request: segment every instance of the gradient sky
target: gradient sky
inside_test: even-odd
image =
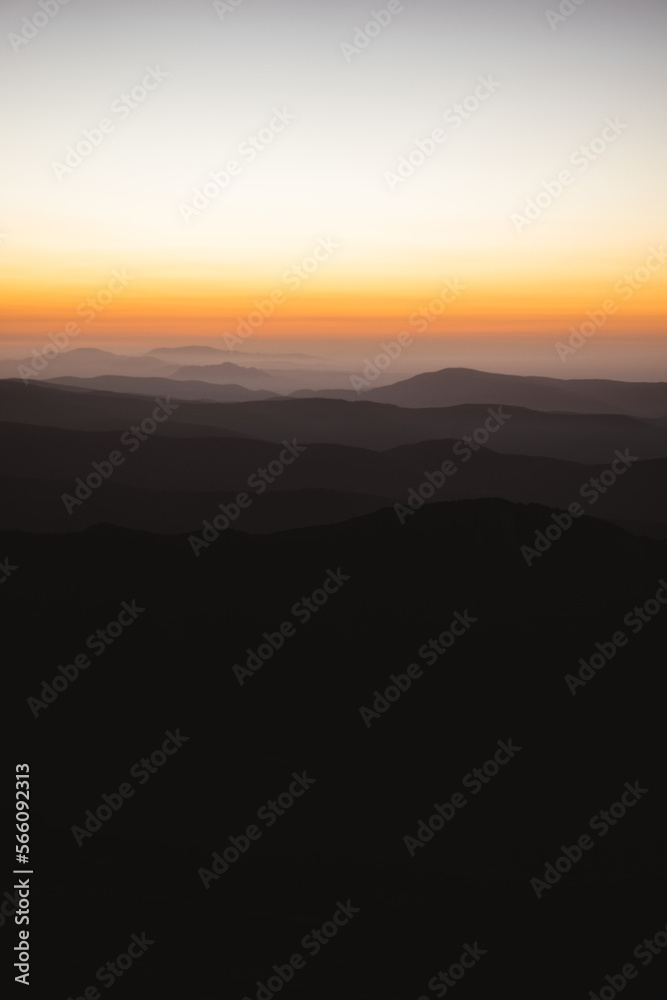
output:
[[[132,351],[152,340],[215,343],[275,289],[286,295],[253,344],[335,343],[352,338],[366,347],[408,328],[408,317],[438,295],[446,278],[464,283],[467,290],[429,325],[422,337],[480,357],[478,367],[506,351],[553,358],[554,344],[610,298],[620,306],[586,350],[579,374],[632,368],[639,350],[653,378],[663,377],[667,262],[626,299],[618,284],[667,239],[665,122],[667,5],[663,0],[586,0],[553,29],[545,14],[559,5],[541,0],[408,0],[364,50],[345,57],[341,48],[386,0],[243,0],[221,17],[210,0],[69,0],[25,45],[11,40],[40,9],[38,2],[3,0],[0,25],[5,51],[0,78],[5,124],[0,223],[4,314],[0,336],[7,347],[42,344],[46,334],[76,320],[80,303],[106,288],[114,270],[132,273],[130,284],[84,329],[78,342]],[[241,165],[229,186],[187,223],[182,215],[197,189],[232,158]],[[390,185],[386,175],[438,126],[447,138],[405,183]],[[516,214],[566,168],[573,181],[533,223],[517,231]],[[72,172],[59,178],[53,166],[106,117],[114,128]],[[276,108],[296,116],[251,162],[238,151],[243,140],[269,125]],[[309,255],[322,237],[341,244],[297,289],[286,284],[285,274]],[[442,116],[474,91],[481,76],[501,84],[458,128]],[[570,157],[602,133],[607,119],[619,120],[625,128],[584,171]],[[149,66],[168,74],[139,106],[121,114],[115,101],[141,83]]]

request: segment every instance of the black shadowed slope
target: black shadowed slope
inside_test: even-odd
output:
[[[9,674],[14,704],[30,724],[39,887],[35,929],[50,966],[49,995],[79,996],[111,954],[100,953],[100,939],[123,950],[133,931],[157,942],[121,986],[124,996],[255,997],[257,986],[299,951],[308,961],[283,990],[296,1000],[427,996],[429,980],[476,941],[487,953],[459,988],[470,996],[489,996],[508,983],[517,998],[585,995],[632,956],[632,946],[665,926],[663,669],[667,609],[650,616],[633,635],[634,607],[654,598],[667,567],[667,549],[588,518],[576,523],[529,567],[519,549],[553,519],[551,510],[491,500],[430,505],[401,526],[391,510],[333,526],[259,537],[227,532],[195,558],[185,537],[162,537],[101,526],[71,537],[2,533],[0,547],[16,568],[1,589],[4,609],[23,641]],[[91,665],[34,718],[26,700],[87,648],[87,638],[116,618],[123,600],[144,610],[99,657],[88,647]],[[595,846],[539,900],[529,882],[588,831]],[[466,805],[411,858],[403,840],[457,791],[466,794]],[[622,628],[628,643],[573,696],[563,678]],[[129,779],[136,793],[78,848],[70,830]],[[360,911],[317,956],[309,956],[301,940],[349,899]],[[255,823],[262,835],[206,890],[198,872]],[[414,662],[424,673],[367,727],[359,712]],[[590,830],[589,820],[621,797],[626,781],[647,790],[603,838]],[[316,783],[269,827],[256,813],[305,770]],[[189,740],[143,784],[129,770],[178,728]],[[241,686],[232,668],[278,632],[285,621],[296,630]],[[475,795],[462,779],[509,741],[520,750]],[[470,625],[433,663],[425,647],[458,620]],[[659,996],[658,958],[632,986],[635,997]],[[303,608],[328,577],[340,588],[306,618]],[[86,976],[80,955],[95,956]]]

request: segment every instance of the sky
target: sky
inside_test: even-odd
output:
[[[260,309],[251,347],[310,349],[336,355],[370,351],[408,329],[419,343],[415,355],[492,370],[527,370],[581,376],[666,378],[664,304],[667,279],[665,92],[667,5],[663,0],[383,0],[140,0],[4,0],[0,13],[0,42],[5,48],[0,80],[5,125],[0,216],[3,303],[0,348],[15,355],[74,324],[76,345],[135,352],[157,343],[205,343],[219,345]],[[596,330],[565,370],[554,346],[574,335],[585,322]]]

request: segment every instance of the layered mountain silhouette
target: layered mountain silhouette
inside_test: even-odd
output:
[[[175,380],[191,381],[195,379],[216,384],[239,384],[246,388],[266,388],[266,382],[271,380],[276,381],[274,377],[259,369],[252,367],[244,367],[228,362],[214,365],[193,365],[185,366],[176,370],[171,377]]]
[[[50,353],[44,363],[37,362],[35,356],[30,356],[19,359],[0,361],[0,378],[27,378],[37,380],[62,376],[93,377],[100,375],[150,376],[159,373],[169,375],[178,368],[178,364],[167,364],[157,357],[138,355],[121,355],[95,348],[79,348],[68,351]]]
[[[132,971],[128,996],[265,997],[256,986],[297,952],[310,928],[326,926],[340,902],[358,912],[284,987],[295,1000],[393,1000],[433,994],[428,978],[457,961],[466,943],[485,950],[469,995],[491,996],[502,983],[548,1000],[586,993],[638,937],[661,930],[665,917],[662,679],[667,613],[657,596],[667,587],[667,422],[663,385],[518,378],[447,369],[343,399],[309,391],[333,374],[319,359],[236,356],[192,347],[121,359],[71,351],[35,380],[0,380],[0,599],[25,654],[8,675],[10,705],[26,724],[13,752],[32,769],[31,844],[41,866],[37,931],[49,936],[49,992],[79,997],[87,984],[72,959],[71,929],[83,954],[100,954],[100,939],[124,945],[133,930],[156,942]],[[569,868],[558,860],[629,787],[643,789],[635,806]],[[167,732],[179,734],[183,746],[140,785],[130,768],[159,749]],[[268,826],[257,815],[263,803],[282,801],[296,774],[314,783]],[[470,776],[493,760],[501,745],[513,748],[507,762],[471,792]],[[95,827],[95,813],[130,779],[134,794]],[[650,968],[644,974],[636,997],[660,995]],[[539,899],[533,885],[554,868]],[[262,825],[258,841],[245,836],[252,823]],[[278,461],[287,446],[297,457],[288,465]],[[201,872],[221,871],[205,890]],[[72,832],[94,826],[79,846]],[[118,632],[122,608],[132,621]],[[464,808],[446,805],[463,792]],[[574,502],[584,515],[567,518]]]
[[[192,365],[213,365],[233,358],[255,363],[259,360],[273,367],[301,365],[310,366],[317,364],[322,364],[324,359],[319,358],[315,355],[300,353],[283,353],[247,352],[203,345],[189,345],[185,346],[163,347],[153,349],[147,353],[149,357],[156,357],[171,364]]]
[[[159,395],[166,396],[170,395],[177,399],[212,400],[223,402],[238,402],[262,399],[277,398],[278,393],[256,389],[232,382],[218,384],[213,382],[205,384],[199,381],[178,380],[177,384],[170,379],[157,377],[149,378],[107,375],[90,378],[79,378],[68,376],[46,381],[42,384],[66,386],[86,391],[104,391],[130,395],[150,396]]]
[[[203,346],[154,349],[147,355],[126,356],[91,348],[83,348],[57,353],[39,370],[32,366],[35,357],[0,362],[0,378],[26,377],[18,366],[28,366],[33,380],[92,379],[103,376],[134,378],[156,377],[201,384],[201,398],[210,398],[208,385],[239,385],[246,388],[300,398],[320,397],[350,401],[366,401],[419,409],[493,403],[547,412],[620,414],[665,422],[667,418],[667,384],[660,382],[637,383],[598,379],[561,379],[491,373],[462,368],[450,368],[424,373],[386,385],[373,386],[373,378],[363,379],[363,371],[344,372],[335,370],[323,359],[296,354],[275,354],[240,352]],[[365,386],[353,389],[350,375],[364,380]],[[87,388],[98,388],[93,381]],[[124,391],[140,390],[128,386]],[[191,384],[188,399],[194,391]]]
[[[130,433],[128,447],[119,433],[96,433],[5,423],[0,441],[4,504],[0,524],[4,529],[76,531],[99,522],[172,533],[194,531],[243,490],[258,498],[240,524],[244,531],[265,531],[336,522],[386,506],[403,505],[448,461],[457,470],[436,489],[426,491],[428,502],[498,497],[524,504],[539,503],[563,510],[576,501],[592,516],[614,521],[638,533],[667,537],[667,458],[624,463],[612,488],[604,486],[607,465],[585,465],[556,459],[502,454],[480,447],[475,453],[452,440],[422,442],[381,451],[334,444],[309,443],[297,460],[274,479],[247,484],[259,469],[267,469],[281,450],[272,442],[239,437],[177,437],[161,434],[141,442]],[[61,498],[75,495],[77,485],[118,449],[124,463],[113,470],[108,479],[70,513]]]
[[[324,399],[271,399],[258,402],[228,403],[182,401],[163,429],[170,435],[202,436],[202,430],[224,436],[242,436],[279,443],[285,438],[295,438],[302,443],[313,442],[350,445],[379,450],[430,440],[458,440],[484,429],[491,412],[499,414],[497,406],[470,405],[425,409],[403,408],[385,404]],[[658,421],[642,420],[622,415],[549,413],[505,406],[505,424],[483,442],[487,448],[506,454],[541,456],[586,463],[605,463],[613,461],[616,450],[630,448],[640,461],[667,457],[667,428]],[[0,381],[0,419],[69,429],[122,430],[149,416],[154,406],[153,399],[109,392],[75,392],[69,387],[43,383],[24,384],[14,380]]]
[[[44,358],[33,356],[0,361],[0,378],[19,378],[36,381],[57,379],[62,377],[93,378],[100,376],[146,377],[155,376],[224,384],[235,381],[253,388],[270,389],[272,381],[278,374],[281,378],[280,390],[284,395],[304,386],[310,389],[331,388],[345,382],[345,374],[335,371],[325,361],[298,354],[270,354],[241,352],[208,347],[159,348],[144,355],[124,355],[93,348],[77,348],[66,351],[48,350]]]

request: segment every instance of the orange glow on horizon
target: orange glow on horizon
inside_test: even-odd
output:
[[[447,279],[416,284],[400,278],[376,283],[362,292],[353,281],[333,287],[331,283],[291,290],[282,283],[258,287],[256,282],[232,283],[151,279],[116,267],[95,275],[95,281],[71,274],[33,285],[27,278],[4,289],[4,324],[0,339],[40,336],[74,323],[91,338],[160,336],[168,340],[233,333],[243,320],[269,338],[288,336],[349,338],[383,336],[405,329],[425,337],[450,333],[500,335],[509,333],[532,338],[557,334],[586,320],[590,311],[600,317],[606,334],[664,335],[665,279],[657,274],[650,283],[633,289],[624,279],[564,282],[561,275],[542,276],[525,289],[496,278]]]

